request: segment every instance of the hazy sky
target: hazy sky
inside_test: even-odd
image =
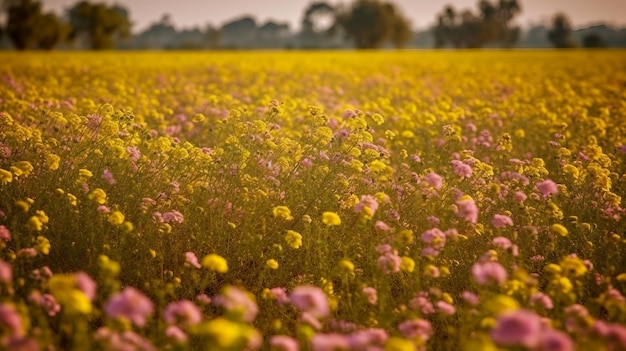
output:
[[[141,31],[160,18],[166,13],[170,14],[173,23],[180,28],[199,26],[203,27],[209,23],[219,27],[225,22],[247,14],[254,15],[258,21],[264,22],[270,19],[288,22],[292,29],[297,29],[301,20],[303,11],[312,0],[144,0],[91,0],[122,4],[130,10],[131,18],[134,24],[133,31]],[[564,11],[570,18],[575,27],[603,21],[616,25],[626,25],[626,0],[519,0],[523,10],[516,21],[523,26],[548,19],[558,11]],[[479,0],[449,0],[445,1],[427,0],[394,0],[412,22],[414,28],[423,28],[434,23],[435,15],[447,4],[453,4],[457,9],[470,8],[475,9]],[[42,0],[45,10],[53,10],[60,13],[79,0]],[[332,4],[352,2],[347,0],[329,0]]]

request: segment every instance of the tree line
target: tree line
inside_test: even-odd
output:
[[[278,42],[285,42],[288,36],[291,40],[284,47],[309,48],[327,48],[351,46],[360,49],[375,49],[383,47],[403,48],[415,38],[410,21],[392,1],[380,0],[354,0],[350,3],[335,5],[322,1],[311,3],[303,12],[300,32],[291,34],[288,24],[271,22],[259,26],[253,17],[247,16],[229,22],[218,28],[209,25],[204,29],[197,29],[180,32],[175,29],[167,15],[140,34],[131,36],[132,23],[128,9],[120,5],[110,5],[83,0],[75,3],[60,16],[52,12],[44,12],[40,0],[1,0],[0,9],[7,21],[0,29],[0,38],[6,37],[17,50],[37,49],[50,50],[69,43],[77,47],[97,50],[117,48],[166,48],[174,42],[178,42],[178,48],[231,48],[272,47]],[[434,48],[480,48],[488,46],[513,47],[520,41],[521,29],[515,23],[515,18],[523,11],[519,0],[479,0],[476,9],[457,10],[451,5],[446,5],[436,17],[436,23],[429,31]],[[578,45],[573,36],[573,30],[566,14],[556,14],[545,36],[554,47],[561,48],[574,47]],[[583,46],[594,47],[606,46],[604,39],[598,33],[590,33],[582,41]]]

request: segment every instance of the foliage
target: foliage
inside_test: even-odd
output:
[[[98,50],[114,48],[116,41],[130,36],[131,23],[129,19],[128,11],[124,8],[118,5],[108,6],[103,3],[91,3],[87,1],[80,1],[68,10],[69,22],[73,28],[72,37],[76,40],[86,40],[93,49]]]
[[[47,50],[51,50],[66,39],[69,31],[67,25],[60,20],[54,13],[43,13],[40,1],[26,0],[15,0],[6,2],[7,26],[6,33],[16,49],[21,50],[37,48],[41,48]]]
[[[410,38],[410,28],[408,20],[405,19],[393,3],[376,0],[356,0],[350,7],[339,11],[337,15],[337,24],[343,31],[346,37],[353,40],[357,49],[367,49],[378,48],[390,40],[397,47],[402,47]]]
[[[548,33],[548,40],[552,43],[554,47],[559,48],[571,48],[576,47],[576,43],[572,36],[572,27],[568,18],[565,14],[559,13],[553,17],[552,23],[552,27]]]
[[[607,45],[606,41],[600,34],[596,33],[590,33],[583,38],[583,41],[582,46],[586,48],[602,48],[607,47]]]
[[[520,28],[512,25],[512,20],[521,12],[521,8],[517,0],[501,0],[496,6],[487,0],[483,0],[478,3],[479,14],[475,14],[469,10],[464,10],[459,15],[452,5],[446,6],[437,18],[438,23],[433,30],[435,42],[435,47],[443,47],[449,44],[457,48],[479,48],[489,44],[499,44],[505,47],[511,47],[519,40]]]
[[[563,52],[480,52],[100,53],[1,53],[0,109],[0,349],[137,350],[496,350],[622,350],[626,348],[626,239],[623,228],[626,187],[625,53],[617,51],[571,51]]]

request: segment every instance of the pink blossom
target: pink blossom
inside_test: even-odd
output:
[[[185,254],[186,258],[185,265],[188,265],[196,268],[200,270],[201,266],[195,253],[191,252],[186,252]]]
[[[478,217],[478,208],[474,200],[470,197],[463,197],[455,202],[458,207],[455,213],[457,216],[462,218],[471,223],[476,224]]]
[[[372,346],[383,346],[388,338],[388,334],[384,329],[376,328],[370,328],[372,329],[360,330],[347,335],[347,339],[350,346],[350,350],[372,350]]]
[[[463,291],[461,295],[462,298],[465,302],[471,306],[477,306],[480,302],[480,298],[475,294],[469,291]]]
[[[558,193],[558,191],[557,186],[555,182],[549,179],[546,180],[541,182],[537,182],[536,184],[536,188],[542,193],[544,198],[546,198],[557,193]]]
[[[343,335],[334,333],[330,334],[320,334],[315,334],[311,340],[311,347],[313,351],[329,351],[346,350],[350,347],[347,338]]]
[[[455,307],[451,304],[440,300],[435,304],[437,308],[438,311],[445,315],[453,315],[456,311]]]
[[[289,302],[289,298],[286,292],[286,289],[282,287],[276,287],[271,289],[270,288],[270,292],[274,298],[275,298],[279,305],[282,305],[288,302]]]
[[[508,238],[500,236],[493,239],[492,242],[495,247],[498,248],[505,250],[509,249],[512,245],[511,241]]]
[[[87,273],[83,272],[77,272],[74,276],[77,286],[91,301],[95,300],[97,287],[96,283]]]
[[[221,306],[229,312],[240,317],[245,322],[253,322],[258,312],[258,306],[254,298],[254,296],[242,289],[232,286],[227,286],[223,289],[221,294],[214,298],[214,302],[216,305]]]
[[[23,248],[18,251],[17,254],[18,257],[24,257],[29,258],[36,257],[37,255],[37,251],[33,248]]]
[[[11,234],[7,227],[3,226],[5,225],[0,225],[0,240],[7,242],[11,240]]]
[[[505,215],[495,214],[492,220],[492,225],[496,228],[503,228],[507,226],[513,226],[513,222],[511,218],[509,216]]]
[[[23,336],[24,332],[21,325],[21,320],[20,316],[15,309],[13,305],[2,303],[0,303],[0,329],[4,330],[8,330],[8,336],[14,337],[18,338]]]
[[[546,294],[542,292],[536,292],[530,296],[530,305],[533,306],[540,306],[546,309],[552,309],[553,307],[553,303],[549,295]]]
[[[116,180],[114,178],[112,173],[109,169],[105,169],[103,172],[102,179],[104,179],[109,185],[113,185],[116,184]]]
[[[362,195],[360,199],[360,202],[355,206],[354,210],[358,213],[363,213],[365,210],[366,214],[370,217],[373,216],[377,209],[378,209],[379,205],[377,201],[373,196],[369,195]]]
[[[196,295],[196,298],[201,304],[206,305],[210,304],[212,300],[207,294],[203,293]]]
[[[387,252],[380,256],[377,261],[378,265],[385,274],[395,273],[400,271],[400,268],[402,261],[401,257],[397,255],[397,250],[392,250],[394,251]]]
[[[507,313],[498,318],[495,328],[490,333],[493,340],[496,344],[504,346],[522,346],[528,348],[535,348],[539,342],[541,333],[543,327],[541,318],[533,312],[522,309]]]
[[[379,220],[375,222],[374,228],[381,231],[389,231],[392,229],[387,224],[382,221]]]
[[[490,261],[483,263],[475,263],[472,267],[472,273],[474,278],[479,284],[484,285],[490,282],[494,282],[501,286],[505,283],[508,275],[507,272],[501,264],[497,262]]]
[[[527,199],[527,195],[524,192],[520,191],[516,191],[513,196],[515,201],[521,204],[522,203]]]
[[[182,330],[178,327],[174,325],[170,325],[166,328],[165,333],[166,337],[180,343],[185,343],[188,339],[188,337],[183,330]]]
[[[269,343],[271,347],[277,351],[299,351],[299,345],[297,341],[291,337],[284,335],[276,335],[271,337]]]
[[[49,316],[52,317],[56,315],[61,309],[61,307],[56,300],[53,295],[49,294],[42,294],[37,291],[30,292],[28,299],[29,301],[44,308]]]
[[[168,304],[163,313],[163,317],[167,324],[178,324],[182,326],[187,326],[196,324],[200,323],[202,319],[202,315],[198,307],[189,300],[181,300]]]
[[[290,301],[293,306],[303,312],[308,312],[317,317],[324,317],[329,314],[330,310],[327,298],[324,292],[319,288],[312,286],[297,286],[290,296]]]
[[[146,325],[147,319],[154,311],[154,306],[151,300],[140,291],[130,286],[125,288],[121,292],[111,296],[104,306],[104,311],[109,317],[114,318],[125,317],[137,326],[142,327]]]
[[[11,264],[0,259],[0,283],[2,283],[6,285],[11,285],[13,276],[12,273],[12,268]]]
[[[472,170],[471,166],[461,161],[457,160],[452,160],[451,163],[452,164],[454,169],[454,173],[458,176],[462,178],[470,178],[472,174]]]
[[[367,299],[370,304],[375,305],[377,302],[378,297],[377,296],[377,292],[375,288],[371,287],[364,287],[362,290],[363,294],[365,295]]]
[[[433,334],[433,330],[430,322],[424,319],[413,319],[402,322],[397,327],[405,338],[412,339],[418,337],[424,342],[428,340]]]
[[[443,178],[436,173],[432,172],[430,172],[424,176],[424,178],[428,184],[438,190],[442,187],[443,179]]]
[[[570,337],[566,334],[560,331],[554,330],[546,330],[541,334],[536,350],[539,351],[574,351],[574,344]]]
[[[172,211],[166,212],[162,214],[163,221],[166,223],[183,223],[184,221],[184,217],[179,211],[173,210]]]
[[[434,306],[428,298],[428,294],[425,292],[420,292],[416,297],[412,298],[409,302],[409,307],[415,310],[419,311],[424,314],[431,314],[435,312]]]

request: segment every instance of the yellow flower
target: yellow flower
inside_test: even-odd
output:
[[[277,206],[273,208],[272,212],[274,217],[276,218],[280,218],[288,221],[293,220],[293,218],[289,209],[287,206]]]
[[[219,349],[243,349],[243,343],[244,341],[240,324],[228,320],[224,318],[217,318],[202,324],[199,329],[204,334],[209,335],[214,342],[218,345]]]
[[[401,263],[400,268],[402,271],[410,273],[414,271],[415,265],[415,263],[413,259],[409,257],[405,256],[402,256],[401,259]]]
[[[88,198],[95,201],[96,203],[101,205],[105,204],[107,199],[107,195],[105,191],[101,188],[97,188],[95,189],[89,193]]]
[[[276,270],[279,266],[277,260],[273,259],[268,259],[266,262],[267,267],[271,269]]]
[[[205,120],[205,116],[201,113],[198,113],[194,115],[192,119],[192,122],[195,123],[203,122]]]
[[[385,351],[411,351],[415,350],[415,347],[412,341],[410,340],[405,339],[397,337],[390,337],[385,344]]]
[[[0,182],[2,185],[6,185],[8,183],[12,182],[13,178],[12,173],[4,169],[1,169],[0,167]]]
[[[114,211],[109,214],[108,219],[107,219],[110,224],[117,226],[121,225],[124,223],[125,217],[120,211]]]
[[[224,258],[216,254],[210,254],[205,256],[202,260],[201,264],[202,266],[218,273],[226,273],[228,270],[227,260]]]
[[[563,225],[556,223],[551,226],[551,231],[554,233],[559,235],[563,237],[568,235],[568,230]]]
[[[93,177],[93,176],[92,172],[87,169],[79,169],[79,177],[85,178],[89,178]]]
[[[49,169],[51,170],[55,170],[59,168],[60,158],[58,155],[50,153],[46,155],[46,165],[47,163]]]
[[[350,273],[354,272],[355,267],[353,263],[349,260],[348,259],[344,259],[340,261],[340,267],[346,271]]]
[[[36,250],[41,253],[45,255],[49,255],[51,245],[49,241],[46,237],[42,236],[38,236],[37,239],[37,243],[35,247]]]
[[[33,166],[27,161],[20,161],[11,166],[10,169],[17,177],[22,176],[22,175],[26,177],[27,176],[32,172],[33,168]]]
[[[386,169],[387,167],[387,165],[383,162],[379,160],[374,160],[369,164],[369,168],[376,172],[380,172]]]
[[[26,224],[26,226],[29,230],[34,231],[39,231],[43,230],[43,226],[44,224],[38,216],[33,216],[31,217],[30,217]]]
[[[291,248],[296,249],[300,248],[302,245],[302,235],[299,233],[292,230],[287,230],[287,232],[284,237],[284,239]]]
[[[559,262],[559,266],[561,267],[563,272],[567,275],[575,277],[580,277],[586,274],[588,270],[584,262],[580,258],[572,256],[566,256]]]
[[[330,226],[337,226],[341,224],[341,221],[340,216],[333,212],[324,212],[322,216],[322,221],[325,225]]]

